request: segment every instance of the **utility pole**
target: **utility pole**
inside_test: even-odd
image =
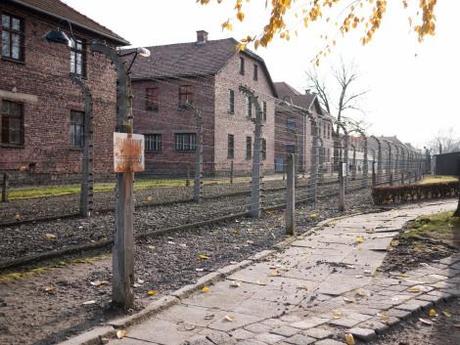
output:
[[[92,106],[93,108],[92,96],[88,86],[83,81],[80,77],[72,76],[72,81],[80,87],[84,98],[84,132],[82,168],[82,177],[80,197],[80,215],[86,218],[90,216],[93,209],[93,191],[94,187],[93,166],[93,130],[92,126],[93,122],[93,115]]]
[[[133,182],[134,174],[131,170],[127,172],[116,173],[116,197],[115,220],[115,228],[112,261],[113,266],[112,293],[112,299],[113,303],[127,309],[131,308],[134,303],[134,296],[132,288],[134,281],[134,264],[133,253],[134,249],[133,224],[133,214],[134,210],[133,193]],[[114,64],[117,74],[117,101],[116,132],[128,133],[128,136],[133,134],[131,107],[132,96],[130,90],[130,82],[128,72],[124,64],[122,59],[115,50],[102,43],[96,42],[91,43],[91,50],[104,54]]]
[[[254,92],[254,91],[245,86],[241,85],[239,89],[246,97],[249,97],[250,102],[250,106],[255,105],[256,114],[255,118],[250,119],[254,124],[254,138],[253,151],[252,174],[252,182],[250,206],[249,212],[250,216],[255,218],[260,217],[261,211],[261,151],[262,129],[263,126],[262,121],[262,110],[257,97]]]

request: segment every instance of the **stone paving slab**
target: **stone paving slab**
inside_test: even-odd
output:
[[[426,205],[408,206],[382,213],[357,215],[323,224],[307,234],[300,236],[288,246],[276,253],[267,252],[240,270],[230,269],[226,279],[208,285],[207,293],[198,290],[190,295],[178,296],[179,303],[160,312],[141,324],[128,328],[128,337],[118,340],[111,340],[109,344],[126,345],[154,344],[163,345],[228,345],[232,344],[249,345],[285,344],[296,345],[306,344],[325,345],[345,344],[344,333],[350,332],[362,340],[367,340],[415,312],[452,295],[460,290],[460,256],[440,260],[435,264],[425,266],[404,274],[397,272],[387,276],[380,275],[376,271],[386,255],[385,251],[392,239],[407,221],[420,215],[453,209],[457,204],[453,201]]]

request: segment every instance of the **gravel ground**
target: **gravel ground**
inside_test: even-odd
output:
[[[105,212],[87,219],[79,218],[68,218],[46,222],[27,223],[16,226],[2,227],[1,232],[0,251],[2,255],[0,259],[0,265],[12,260],[77,245],[86,244],[112,239],[114,226],[114,212]],[[170,227],[189,224],[238,213],[245,212],[250,201],[248,196],[235,196],[233,197],[222,197],[218,199],[204,200],[200,203],[181,203],[138,208],[135,213],[135,230],[138,235]],[[285,191],[267,192],[266,191],[263,206],[267,206],[279,204],[285,202]],[[335,185],[322,186],[321,193],[331,193],[335,191]],[[301,199],[307,196],[306,188],[298,188],[297,198]]]
[[[74,260],[70,263],[56,262],[37,268],[28,275],[16,276],[17,280],[8,280],[4,271],[0,278],[0,344],[52,344],[116,316],[118,312],[110,308],[110,289],[111,271],[111,260],[110,255],[103,256]],[[136,297],[136,310],[162,295],[193,282],[202,275],[236,261],[241,261],[253,254],[270,247],[284,238],[284,213],[280,211],[270,211],[258,220],[242,218],[217,225],[208,225],[192,231],[183,231],[150,237],[136,242],[135,263],[136,278],[140,279],[135,289]],[[299,207],[297,213],[297,222],[300,231],[305,231],[321,220],[338,215],[336,198],[328,198],[320,201],[314,217],[309,207]],[[347,198],[348,208],[347,213],[372,210],[372,204],[368,190],[351,194]],[[148,208],[137,214],[137,227],[151,228]],[[158,296],[148,297],[146,293],[149,289],[158,291]],[[206,255],[208,259],[199,259],[200,254]],[[171,219],[166,218],[166,222],[171,223]],[[93,255],[101,255],[100,251]],[[84,305],[89,301],[95,302]],[[101,220],[100,227],[104,226]],[[183,211],[187,211],[188,205]]]
[[[419,315],[408,320],[397,326],[388,333],[380,336],[370,344],[375,345],[456,345],[460,344],[460,299],[456,298],[440,305],[435,308],[438,314],[437,318],[431,318],[427,315],[423,314]],[[434,323],[431,325],[427,325],[420,321],[420,318],[427,319]]]

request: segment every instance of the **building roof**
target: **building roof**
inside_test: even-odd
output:
[[[13,3],[58,19],[70,22],[71,24],[102,36],[120,45],[129,45],[129,42],[105,27],[91,19],[59,0],[7,0]]]
[[[147,48],[151,53],[150,57],[136,59],[131,71],[132,80],[142,80],[187,77],[205,76],[216,75],[228,62],[238,52],[236,48],[238,42],[232,38],[216,40],[208,40],[204,43],[191,42],[148,47]],[[275,96],[277,95],[276,91],[267,68],[263,59],[259,56],[246,48],[242,53],[260,62],[268,78],[269,83]]]
[[[292,104],[305,109],[309,110],[317,98],[316,94],[307,91],[304,95],[291,86],[285,82],[276,82],[274,84],[278,94],[278,97],[283,100],[290,102]]]

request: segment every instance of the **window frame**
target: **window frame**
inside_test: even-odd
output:
[[[159,110],[159,87],[155,86],[156,87],[147,87],[145,90],[145,110],[147,111],[154,112],[158,112]],[[153,92],[152,94],[149,92]]]
[[[196,152],[197,148],[197,134],[194,132],[181,132],[177,133],[174,133],[174,148],[175,152],[187,153],[191,153]],[[182,143],[178,142],[178,137],[181,136],[188,136],[189,142],[186,144],[184,139]],[[190,147],[186,148],[187,144]],[[194,140],[191,139],[194,138]]]
[[[5,12],[0,12],[0,33],[1,31],[0,40],[2,49],[0,53],[3,60],[5,60],[20,63],[25,63],[25,18]],[[19,35],[19,57],[17,58],[12,57],[13,45],[13,35]],[[3,55],[3,34],[4,32],[8,33],[9,47],[9,56]],[[16,30],[12,28],[12,22],[14,18],[19,21],[20,29]],[[7,29],[3,25],[3,16],[9,17],[9,26]]]
[[[253,75],[253,79],[254,81],[258,81],[258,65],[256,64],[254,64]]]
[[[76,76],[84,78],[88,77],[87,76],[87,65],[86,42],[83,38],[75,37],[75,40],[71,38],[70,55],[70,74]],[[77,56],[81,56],[81,73],[77,73]],[[81,45],[81,49],[77,48],[79,43]],[[72,60],[74,65],[72,69],[72,67]],[[73,56],[73,61],[72,59]]]
[[[146,153],[158,153],[162,152],[162,134],[160,133],[146,133],[148,134],[144,134],[144,148]],[[152,138],[156,138],[158,140],[156,140]]]
[[[246,150],[245,159],[248,160],[252,159],[252,137],[250,136],[246,136]]]
[[[74,150],[75,149],[82,150],[84,146],[85,134],[85,112],[77,110],[70,110],[69,135],[70,140],[70,144]],[[78,124],[73,118],[74,115],[79,115],[81,120]],[[75,129],[78,127],[80,131],[80,135],[78,140],[75,139],[77,138],[75,135],[77,131]]]
[[[240,56],[240,63],[239,74],[244,76],[245,74],[245,61],[244,57]]]
[[[235,151],[235,147],[234,142],[235,144],[234,134],[228,134],[227,139],[227,159],[234,159],[235,155],[234,156]]]
[[[231,114],[235,114],[235,93],[233,89],[229,89],[229,106],[228,113]]]
[[[296,132],[297,128],[297,124],[295,119],[291,117],[288,117],[286,120],[286,127],[289,132]]]
[[[267,149],[266,140],[265,138],[261,138],[261,158],[262,160],[266,160],[267,158]]]
[[[267,102],[265,101],[263,101],[262,106],[262,113],[263,121],[266,122],[267,120]]]
[[[179,94],[178,99],[178,105],[179,109],[186,109],[186,105],[188,100],[188,103],[193,104],[193,88],[191,84],[183,84],[185,85],[180,85],[178,90]],[[185,97],[185,99],[182,98]]]
[[[13,101],[8,99],[2,99],[0,102],[0,146],[5,147],[20,148],[24,147],[25,128],[24,123],[24,103],[20,102]],[[11,127],[10,123],[12,118],[20,121],[18,127],[19,135],[19,142],[11,142],[10,139]],[[10,108],[8,113],[4,112],[4,103],[8,103],[13,104],[19,106],[19,114],[11,114]],[[4,141],[3,133],[7,132],[8,136],[8,141]],[[7,130],[5,131],[3,124],[6,122],[8,123]],[[5,122],[5,118],[8,120]]]
[[[246,99],[246,115],[248,118],[252,118],[253,114],[253,105],[252,100],[250,96],[247,96]]]

